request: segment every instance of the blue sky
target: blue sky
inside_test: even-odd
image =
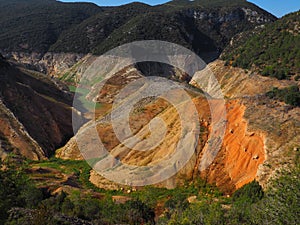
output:
[[[249,2],[251,2],[270,12],[275,15],[275,16],[280,17],[290,12],[298,11],[300,8],[300,0],[249,0]],[[133,0],[63,0],[61,1],[68,2],[73,2],[77,1],[84,2],[93,2],[101,6],[115,6],[129,3],[135,1]],[[138,1],[146,3],[152,5],[161,4],[169,1],[167,0],[134,0]]]

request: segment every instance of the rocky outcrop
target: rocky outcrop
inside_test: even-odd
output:
[[[245,19],[249,22],[257,25],[266,23],[273,22],[275,18],[269,14],[263,13],[262,10],[257,9],[253,9],[246,7],[240,7],[226,8],[224,7],[223,9],[218,12],[215,12],[211,10],[199,9],[192,9],[188,10],[186,15],[200,21],[208,21],[213,24],[217,24],[228,23],[236,21]]]
[[[244,7],[242,9],[244,12],[244,14],[248,21],[255,24],[261,24],[270,22],[275,21],[272,18],[265,15],[261,14],[257,11],[250,8]]]
[[[23,52],[1,52],[5,58],[12,60],[12,61],[21,65],[28,69],[37,71],[48,75],[57,77],[59,74],[63,75],[65,70],[66,71],[73,66],[84,56],[83,54],[61,53],[56,53],[48,52],[44,54],[36,52],[31,53]]]

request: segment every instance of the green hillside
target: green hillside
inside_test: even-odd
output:
[[[50,51],[59,52],[73,52],[88,53],[107,38],[111,33],[119,28],[132,18],[138,15],[151,11],[151,7],[145,4],[139,3],[133,3],[123,6],[110,8],[104,13],[100,13],[84,21],[80,24],[69,29],[62,33],[61,37],[59,39],[55,44],[51,46]]]
[[[295,12],[297,13],[290,14],[275,22],[267,25],[261,29],[252,33],[249,39],[249,33],[244,37],[239,46],[235,47],[231,46],[224,52],[223,59],[235,66],[247,69],[253,68],[259,71],[262,75],[274,77],[281,79],[289,79],[294,76],[296,80],[300,72],[300,12]]]
[[[86,20],[79,25],[72,28],[62,34],[57,42],[52,46],[50,50],[56,52],[77,52],[84,53],[91,52],[97,54],[101,54],[119,45],[138,40],[157,39],[176,43],[189,48],[197,53],[212,51],[220,52],[229,42],[232,37],[236,34],[243,31],[252,29],[256,26],[265,22],[257,21],[249,21],[245,13],[243,8],[254,10],[268,21],[275,21],[275,17],[250,3],[243,0],[233,0],[229,1],[219,0],[213,1],[173,1],[165,4],[152,7],[141,3],[134,3],[119,7],[113,7],[105,11]]]
[[[48,51],[49,47],[56,42],[61,32],[75,25],[80,23],[84,20],[97,13],[103,11],[98,6],[88,3],[64,3],[53,0],[11,0],[13,1],[0,0],[0,49],[5,52],[15,51],[32,52],[44,53],[44,52]]]
[[[256,26],[276,19],[275,17],[256,6],[244,0],[183,1],[179,0],[156,6],[151,6],[141,3],[133,3],[117,7],[101,7],[88,3],[64,3],[53,0],[16,0],[8,1],[0,0],[0,48],[2,53],[19,52],[31,52],[44,53],[48,51],[55,52],[90,53],[100,54],[121,44],[139,40],[155,39],[173,42],[189,48],[197,53],[212,51],[220,53],[225,47],[233,36],[240,32],[252,29]],[[259,19],[250,20],[245,8],[256,12]]]

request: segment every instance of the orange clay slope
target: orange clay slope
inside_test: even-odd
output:
[[[227,127],[223,142],[222,147],[214,161],[206,170],[201,172],[201,177],[206,178],[209,183],[214,183],[224,191],[227,192],[231,192],[254,180],[256,177],[259,165],[263,163],[265,159],[264,140],[264,136],[262,132],[248,131],[248,126],[247,122],[244,118],[245,106],[241,104],[236,100],[227,102]]]

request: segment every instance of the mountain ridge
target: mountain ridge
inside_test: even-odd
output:
[[[38,65],[32,68],[46,74],[51,69],[45,68],[42,61],[48,63],[47,55],[66,53],[77,55],[90,53],[101,54],[119,45],[138,40],[155,39],[173,42],[184,46],[194,51],[207,61],[212,61],[211,56],[207,56],[207,51],[214,52],[213,59],[217,58],[233,36],[242,31],[251,29],[260,24],[271,22],[277,20],[274,16],[254,5],[243,0],[223,1],[216,0],[212,1],[197,1],[182,5],[182,1],[153,6],[140,3],[133,3],[117,7],[99,7],[89,4],[76,4],[62,3],[50,1],[49,10],[46,14],[49,18],[45,20],[45,18],[40,19],[37,15],[27,15],[26,11],[34,11],[33,7],[22,11],[23,21],[15,22],[15,26],[5,26],[11,20],[0,20],[0,28],[2,27],[4,32],[0,35],[0,51],[5,57],[13,59],[23,64],[30,58]],[[56,5],[63,6],[61,16],[57,18],[53,17]],[[72,22],[72,17],[77,13],[83,15]],[[14,33],[18,29],[18,24],[26,23],[26,27],[22,25],[20,32]],[[31,35],[27,36],[24,29],[31,30]],[[92,8],[92,12],[88,15],[85,10]],[[46,21],[55,24],[49,26]],[[42,13],[46,3],[41,7]],[[40,30],[39,23],[44,24]],[[179,35],[172,35],[175,31]],[[25,36],[19,35],[24,32]],[[9,48],[6,46],[14,46]]]

